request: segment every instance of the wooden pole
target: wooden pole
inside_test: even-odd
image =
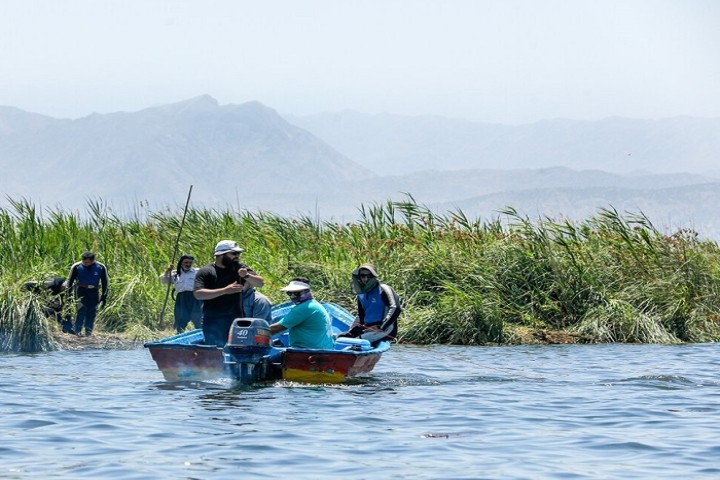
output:
[[[193,187],[191,184],[189,190],[185,207],[180,226],[175,244],[171,262],[171,265],[174,265],[177,256],[179,245],[180,238],[184,225]],[[174,286],[170,282],[167,287],[166,293],[162,309],[160,313],[158,325],[161,330],[164,329],[164,315],[167,305],[171,289]]]

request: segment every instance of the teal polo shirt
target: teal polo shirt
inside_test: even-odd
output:
[[[321,304],[315,300],[311,299],[294,306],[278,323],[282,325],[288,329],[290,347],[317,349],[326,349],[330,350],[334,349],[334,340],[332,334],[331,320],[328,314]]]

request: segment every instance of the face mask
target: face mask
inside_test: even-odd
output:
[[[291,295],[290,294],[288,295],[292,303],[296,304],[296,305],[301,303],[312,298],[312,294],[310,290],[302,292],[295,293]]]
[[[369,277],[364,284],[362,280],[358,280],[357,288],[359,286],[359,293],[366,293],[375,288],[379,285],[378,279],[374,277]]]

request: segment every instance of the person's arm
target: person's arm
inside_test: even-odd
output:
[[[243,285],[237,282],[235,282],[227,286],[217,289],[213,289],[201,288],[193,291],[194,297],[198,300],[209,300],[214,299],[227,294],[241,293],[243,290]]]
[[[381,284],[381,297],[385,305],[385,315],[380,328],[383,329],[392,322],[396,320],[399,315],[401,310],[400,305],[396,301],[396,297],[392,288],[385,284]]]
[[[71,291],[73,285],[77,278],[77,267],[76,269],[77,264],[73,264],[71,267],[69,274],[68,273],[67,287],[66,287],[68,291]]]
[[[208,285],[213,286],[216,284],[215,274],[211,270],[207,270],[203,266],[196,274],[193,287],[193,294],[196,299],[201,301],[214,299],[227,294],[239,293],[242,292],[243,286],[236,282],[221,288],[209,288]]]
[[[270,330],[273,335],[284,331],[288,328],[279,323],[274,323],[269,326]]]
[[[297,308],[297,306],[295,306],[290,309],[286,315],[282,317],[279,321],[270,325],[271,332],[275,334],[294,327],[302,323],[305,319],[305,312]]]
[[[177,276],[177,274],[172,272],[173,268],[173,264],[170,264],[165,271],[160,277],[160,282],[166,285],[170,285],[174,284]]]
[[[102,272],[100,280],[101,286],[101,291],[102,293],[100,298],[100,302],[104,305],[107,299],[108,292],[109,286],[109,278],[108,274],[107,269],[103,264],[102,266]]]
[[[361,303],[358,298],[357,302],[358,316],[357,315],[358,322],[360,325],[364,325],[365,321],[364,320],[365,316],[365,312],[363,307]]]
[[[246,266],[241,266],[238,270],[238,276],[243,279],[251,286],[256,288],[264,286],[264,278],[258,275],[250,268]]]

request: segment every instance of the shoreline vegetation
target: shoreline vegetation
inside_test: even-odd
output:
[[[337,303],[355,311],[349,273],[361,263],[375,263],[382,278],[400,294],[405,310],[400,319],[399,342],[418,344],[501,345],[536,343],[665,343],[708,342],[720,340],[720,249],[715,241],[701,239],[695,231],[683,229],[669,235],[660,232],[644,214],[620,214],[611,206],[582,221],[530,219],[507,207],[495,220],[469,220],[461,210],[437,215],[408,196],[407,201],[360,206],[358,220],[350,223],[320,222],[307,217],[288,218],[261,212],[188,209],[177,254],[194,254],[198,266],[211,262],[214,243],[223,238],[236,239],[246,250],[241,259],[266,277],[266,286],[261,289],[275,304],[285,300],[279,289],[293,276],[310,277],[316,298]],[[172,258],[183,212],[163,211],[149,214],[146,219],[122,219],[101,202],[89,201],[87,216],[55,210],[38,211],[31,202],[11,200],[11,207],[0,212],[0,351],[28,352],[84,348],[124,348],[172,334],[172,300],[160,317],[166,291],[158,278]],[[110,292],[106,308],[98,313],[95,338],[72,338],[44,318],[41,307],[46,300],[22,289],[23,283],[66,274],[84,250],[93,251],[110,272]]]

